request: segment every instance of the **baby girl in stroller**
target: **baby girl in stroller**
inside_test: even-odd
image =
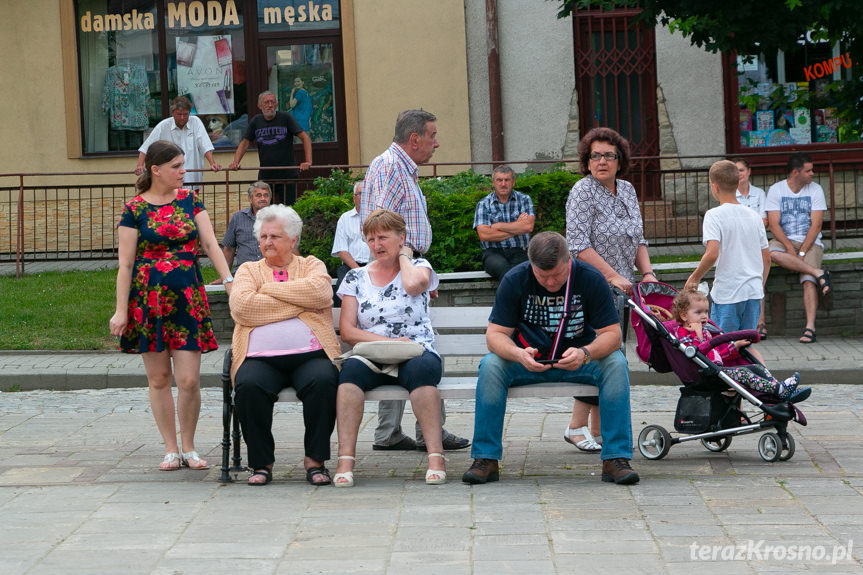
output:
[[[709,318],[709,302],[706,296],[700,292],[693,290],[678,293],[672,303],[671,315],[676,325],[676,330],[671,322],[666,322],[666,326],[682,343],[694,345],[712,361],[718,365],[723,365],[724,361],[740,359],[739,349],[751,345],[751,340],[740,340],[710,348],[711,332],[708,328]],[[812,392],[809,387],[799,388],[799,373],[795,372],[792,376],[781,382],[774,378],[765,366],[757,364],[721,368],[731,377],[741,384],[752,390],[773,395],[782,400],[798,402],[806,398]]]

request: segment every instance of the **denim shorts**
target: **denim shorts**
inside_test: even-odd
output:
[[[724,332],[729,332],[743,330],[756,330],[760,312],[761,299],[757,298],[735,303],[725,304],[719,304],[712,301],[711,310],[711,318],[719,327]]]

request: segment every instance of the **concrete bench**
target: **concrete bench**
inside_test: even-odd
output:
[[[483,357],[487,352],[485,334],[491,307],[430,307],[430,318],[436,333],[436,348],[443,358],[466,357]],[[223,453],[220,482],[232,482],[229,472],[237,472],[242,470],[239,422],[233,416],[234,399],[232,382],[230,378],[231,354],[229,348],[225,354],[222,376],[223,394]],[[588,396],[598,395],[598,387],[590,385],[561,382],[535,384],[510,388],[509,398]],[[445,362],[445,371],[438,388],[442,399],[474,399],[477,377],[475,372],[468,375],[448,374]],[[365,401],[409,399],[407,390],[395,385],[384,385],[365,393]],[[278,402],[298,402],[294,388],[286,388],[279,393]],[[338,327],[340,308],[333,308],[334,324]],[[233,465],[229,467],[231,443],[234,447]]]

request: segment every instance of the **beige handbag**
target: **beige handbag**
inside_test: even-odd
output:
[[[394,341],[378,341],[360,342],[354,345],[352,349],[342,354],[333,360],[334,365],[341,366],[347,359],[354,358],[364,362],[373,372],[393,376],[397,376],[399,364],[422,355],[425,349],[422,344],[414,342],[392,340]],[[384,365],[379,367],[375,363]]]

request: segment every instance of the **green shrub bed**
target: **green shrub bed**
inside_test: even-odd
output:
[[[426,195],[430,222],[433,230],[433,241],[427,257],[438,273],[481,270],[481,251],[478,237],[472,226],[476,204],[492,190],[491,177],[467,171],[451,177],[420,179],[420,186]],[[340,215],[352,207],[352,191],[354,183],[363,176],[335,170],[330,177],[315,179],[315,189],[304,194],[294,206],[304,223],[299,250],[303,254],[312,254],[325,262],[333,275],[341,260],[330,255],[337,222]],[[565,233],[565,204],[570,189],[581,176],[572,172],[561,169],[542,173],[526,172],[516,176],[515,189],[532,197],[536,214],[534,233],[549,230]]]

